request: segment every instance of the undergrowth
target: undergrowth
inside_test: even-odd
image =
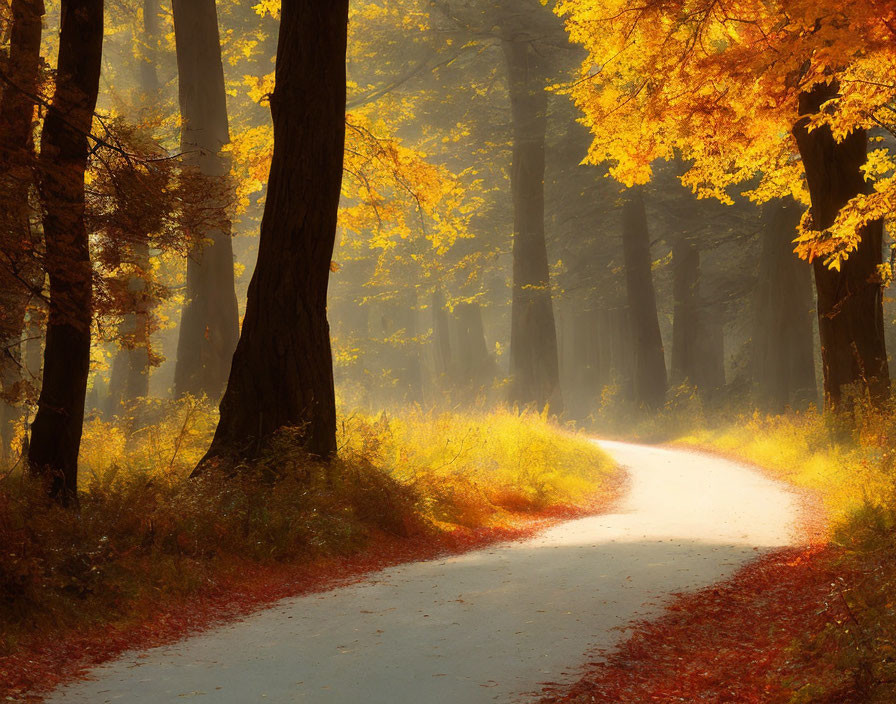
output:
[[[15,466],[0,481],[0,655],[13,653],[38,634],[64,634],[67,630],[138,621],[162,603],[186,598],[229,576],[263,565],[308,564],[316,559],[358,553],[379,537],[403,538],[510,524],[521,513],[541,512],[563,505],[581,505],[610,490],[611,462],[591,442],[561,430],[541,415],[503,411],[476,415],[407,413],[373,418],[354,415],[341,424],[338,459],[325,465],[311,461],[300,448],[292,431],[281,432],[258,463],[227,479],[212,475],[187,478],[208,444],[216,419],[205,403],[188,399],[142,409],[140,417],[151,422],[136,431],[133,418],[87,420],[82,449],[79,511],[67,511],[48,504],[39,485]]]

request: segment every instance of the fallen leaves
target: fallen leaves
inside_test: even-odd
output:
[[[675,702],[733,704],[788,702],[805,687],[839,679],[828,661],[820,658],[809,661],[796,655],[792,645],[808,633],[818,633],[843,615],[828,599],[834,572],[834,547],[781,550],[763,557],[730,580],[690,595],[679,596],[658,620],[636,624],[629,638],[616,650],[608,654],[600,653],[587,667],[585,676],[570,688],[546,685],[542,704],[583,704],[590,702],[645,704],[649,702]],[[847,696],[841,688],[837,696]],[[850,699],[829,700],[845,703]]]

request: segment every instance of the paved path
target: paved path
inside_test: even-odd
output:
[[[603,442],[599,443],[630,472],[631,486],[616,513],[562,523],[531,540],[501,545],[455,557],[405,565],[373,574],[364,583],[284,601],[244,620],[170,646],[126,655],[92,672],[93,679],[57,691],[48,701],[58,704],[161,704],[190,701],[230,704],[311,702],[326,704],[469,704],[518,701],[547,681],[570,682],[591,647],[611,647],[623,636],[618,629],[633,619],[658,613],[670,593],[700,588],[727,577],[761,550],[795,543],[796,498],[781,487],[744,466],[715,457],[685,451]]]

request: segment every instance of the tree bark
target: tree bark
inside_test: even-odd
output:
[[[818,258],[813,263],[817,294],[825,399],[829,408],[849,407],[856,393],[867,396],[876,406],[889,399],[890,383],[883,322],[883,287],[879,267],[882,263],[883,222],[877,219],[859,230],[860,244],[842,264],[840,271],[831,270]],[[837,95],[839,88],[836,84],[821,84],[800,96],[799,111],[803,117],[795,126],[793,132],[804,164],[811,200],[812,227],[820,232],[830,227],[843,207],[856,196],[871,192],[871,186],[865,181],[862,167],[867,160],[867,133],[857,129],[838,143],[829,127],[825,126],[809,131],[809,119],[822,109],[823,104]]]
[[[638,189],[629,189],[622,214],[622,234],[624,251],[628,304],[634,351],[634,402],[655,410],[664,404],[667,384],[666,366],[657,310],[650,252],[650,244],[646,211],[642,191]]]
[[[688,383],[696,386],[699,379],[699,343],[700,327],[699,304],[700,262],[699,252],[694,244],[683,238],[679,238],[673,244],[672,266],[673,270],[673,337],[671,367],[671,375],[673,383],[678,384]]]
[[[795,255],[793,243],[803,210],[792,198],[765,204],[762,217],[763,239],[756,307],[755,330],[753,338],[753,375],[759,406],[769,412],[782,412],[789,406],[800,408],[817,401],[812,320],[814,305],[811,294],[811,268]]]
[[[502,41],[508,70],[513,126],[513,161],[511,174],[514,216],[512,317],[510,351],[511,401],[524,406],[532,404],[541,407],[549,404],[552,412],[563,413],[563,402],[559,379],[558,349],[545,236],[544,188],[547,99],[544,78],[531,41],[511,39]]]
[[[28,303],[41,274],[35,254],[36,244],[32,230],[29,198],[33,185],[34,146],[33,133],[35,101],[40,78],[40,49],[44,8],[43,0],[13,0],[10,7],[11,21],[8,58],[4,72],[6,77],[0,102],[0,186],[3,202],[0,214],[0,234],[4,254],[0,271],[0,413],[0,455],[6,460],[15,425],[21,418],[21,386],[25,378],[22,363],[22,336]]]
[[[346,93],[346,59],[348,0],[335,0],[323,6],[315,0],[283,0],[274,91],[271,100],[274,129],[274,150],[260,237],[258,261],[250,284],[244,324],[221,407],[220,421],[212,445],[197,472],[215,460],[251,459],[264,449],[266,440],[283,427],[297,428],[308,452],[324,459],[336,453],[336,416],[332,361],[327,314],[327,294],[342,179]]]
[[[90,352],[92,313],[92,273],[85,219],[85,173],[88,157],[88,138],[97,99],[101,66],[104,24],[102,0],[62,0],[56,89],[43,126],[39,164],[41,180],[40,193],[44,208],[44,234],[46,245],[46,267],[49,278],[50,296],[44,363],[43,381],[38,410],[33,426],[28,458],[31,470],[47,478],[51,496],[67,506],[77,501],[77,463],[82,431]]]
[[[133,311],[127,314],[120,328],[120,337],[123,344],[113,363],[113,370],[110,380],[110,394],[107,405],[107,413],[113,415],[119,412],[123,404],[132,404],[135,400],[149,396],[151,328],[153,304],[148,290],[151,274],[150,250],[146,232],[129,246],[132,266],[137,270],[128,278],[128,289],[133,305]],[[143,35],[146,41],[147,51],[140,61],[138,78],[139,92],[138,99],[142,108],[152,110],[158,101],[160,86],[157,70],[158,58],[156,48],[159,38],[158,14],[160,9],[158,0],[143,0]],[[122,367],[119,380],[115,374],[117,367]]]
[[[239,336],[239,315],[235,289],[231,224],[226,213],[229,202],[229,194],[225,184],[230,168],[220,150],[230,141],[224,77],[215,0],[172,0],[179,82],[179,98],[183,124],[181,143],[185,167],[202,176],[198,184],[202,211],[215,213],[211,218],[204,217],[187,226],[197,230],[189,234],[195,241],[187,263],[187,287],[179,334],[174,386],[176,395],[205,395],[215,403],[219,400],[230,370],[231,359]]]

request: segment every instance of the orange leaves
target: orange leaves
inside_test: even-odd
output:
[[[857,129],[896,125],[890,106],[896,101],[896,11],[890,2],[834,3],[827,0],[737,0],[722,4],[709,0],[682,0],[673,4],[656,0],[563,0],[556,11],[565,17],[570,37],[588,50],[580,80],[565,88],[582,111],[595,139],[588,160],[612,163],[611,174],[628,185],[649,179],[652,161],[680,156],[691,166],[683,181],[699,195],[730,202],[729,189],[761,177],[761,184],[748,195],[758,202],[790,194],[805,202],[804,178],[791,132],[797,120],[798,95],[821,82],[837,81],[842,89],[812,120],[812,127],[828,125],[838,140]],[[850,203],[829,233],[822,233],[814,244],[806,231],[798,250],[805,256],[822,256],[830,266],[838,266],[853,248],[857,230],[883,212],[890,199],[890,184],[880,181],[871,197]],[[879,172],[882,157],[868,168]]]
[[[676,599],[661,619],[639,625],[619,649],[601,661],[590,664],[583,679],[566,690],[550,688],[542,702],[665,702],[680,701],[725,704],[732,702],[756,703],[802,701],[791,697],[803,693],[808,685],[837,684],[840,676],[821,658],[809,666],[794,655],[793,642],[807,633],[819,633],[840,615],[840,609],[826,604],[829,593],[832,551],[806,550],[785,550],[766,556],[725,583]]]

